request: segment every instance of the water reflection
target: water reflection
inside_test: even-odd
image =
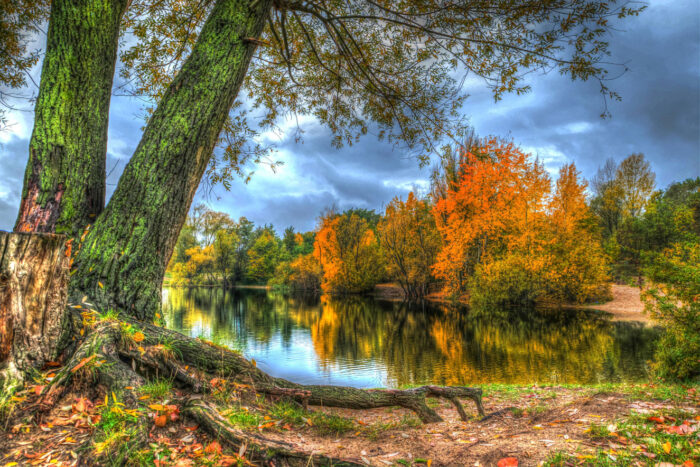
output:
[[[191,336],[200,336],[242,351],[246,356],[255,358],[261,368],[275,375],[303,383],[352,385],[359,387],[374,387],[429,383],[451,385],[493,382],[526,384],[535,383],[588,383],[612,381],[633,381],[645,378],[657,331],[634,323],[615,323],[589,312],[548,310],[523,312],[518,315],[501,313],[477,314],[442,306],[426,306],[414,309],[403,304],[362,297],[334,298],[291,298],[264,290],[243,290],[202,289],[164,289],[164,316],[168,326]]]

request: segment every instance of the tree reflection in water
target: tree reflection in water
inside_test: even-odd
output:
[[[477,312],[440,305],[411,306],[364,297],[287,297],[266,290],[172,289],[164,290],[164,316],[168,327],[192,336],[200,336],[241,351],[273,374],[304,383],[343,384],[359,386],[399,386],[431,383],[449,385],[463,385],[495,382],[525,384],[619,382],[645,379],[658,332],[641,324],[612,322],[597,313],[578,310],[521,310]]]

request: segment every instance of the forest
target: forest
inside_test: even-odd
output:
[[[670,6],[623,0],[512,0],[455,2],[450,0],[0,0],[0,209],[9,216],[0,232],[0,460],[4,465],[215,466],[445,466],[696,465],[700,460],[700,176],[666,160],[693,161],[692,143],[676,154],[650,141],[652,133],[682,139],[692,125],[691,91],[673,102],[677,121],[657,111],[688,73],[664,73],[658,101],[633,102],[622,125],[610,120],[631,83],[646,83],[643,96],[652,93],[645,73],[667,68],[660,60],[681,50],[667,45],[643,74],[632,74],[624,56],[655,44],[620,47],[626,26],[654,25],[655,32]],[[323,165],[314,140],[320,133],[337,156],[360,155],[362,141],[378,141],[417,170],[432,166],[429,183],[386,202],[382,209],[325,207],[309,232],[237,219],[194,202],[203,191],[240,189],[260,166],[275,174],[278,148],[307,163],[299,179]],[[596,136],[598,153],[583,152],[545,160],[512,137],[476,136],[470,118],[532,116],[527,135],[573,147]],[[383,184],[370,160],[357,158],[363,177]],[[623,291],[632,311],[604,311]],[[634,135],[629,130],[657,116],[655,129]],[[580,169],[611,155],[587,181]],[[581,121],[560,122],[561,112],[582,111]],[[671,183],[658,187],[655,170]],[[691,14],[674,12],[679,23]],[[556,99],[545,96],[559,86]]]

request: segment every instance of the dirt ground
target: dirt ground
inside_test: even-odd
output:
[[[321,453],[373,466],[427,465],[432,466],[495,466],[503,458],[516,458],[520,466],[536,466],[552,452],[561,451],[581,456],[593,452],[602,445],[594,441],[586,433],[592,423],[606,425],[634,412],[644,414],[666,409],[679,409],[700,415],[698,394],[681,402],[645,398],[639,399],[615,392],[601,393],[589,388],[538,387],[508,392],[498,392],[484,398],[487,418],[461,421],[450,402],[435,401],[436,409],[446,421],[420,426],[412,413],[401,409],[379,409],[358,411],[346,409],[319,409],[352,419],[356,428],[342,435],[321,435],[311,426],[264,429],[262,435],[291,443],[309,453]],[[81,465],[90,464],[87,452],[98,402],[83,402],[74,394],[68,397],[49,414],[32,422],[8,428],[0,437],[0,465]],[[158,465],[190,466],[195,465],[231,465],[220,461],[226,458],[219,445],[185,418],[163,428],[150,428],[150,446],[161,451],[175,453],[166,461],[159,461]],[[465,402],[468,413],[474,413],[474,407]]]
[[[648,323],[652,322],[649,315],[644,312],[644,305],[641,299],[641,292],[639,288],[626,285],[622,285],[612,284],[612,290],[613,300],[599,305],[589,305],[585,307],[607,312],[612,314],[615,321],[638,321]]]
[[[541,388],[528,394],[522,394],[516,399],[494,397],[485,399],[487,420],[462,422],[449,402],[444,402],[436,409],[445,420],[441,423],[409,427],[404,426],[376,432],[371,427],[393,424],[412,415],[403,409],[378,409],[363,411],[326,409],[340,415],[354,418],[362,428],[348,435],[335,438],[313,436],[313,432],[297,433],[296,443],[307,450],[339,457],[349,457],[374,466],[402,465],[396,461],[400,459],[410,461],[420,459],[430,460],[431,466],[495,466],[500,459],[511,457],[518,459],[520,466],[536,466],[552,452],[586,453],[594,451],[597,447],[585,433],[591,423],[609,424],[633,411],[640,412],[677,408],[699,413],[697,405],[684,406],[661,401],[650,402],[630,400],[622,394],[610,393],[593,394],[587,389]]]

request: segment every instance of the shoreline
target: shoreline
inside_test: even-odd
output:
[[[641,299],[641,292],[639,288],[626,285],[612,284],[611,291],[613,299],[604,303],[588,304],[562,304],[561,308],[582,309],[605,313],[611,316],[612,321],[629,322],[640,322],[650,326],[654,324],[648,314],[644,312],[644,304]],[[363,296],[369,296],[380,300],[401,301],[405,298],[403,292],[398,284],[390,283],[381,283],[376,285],[373,291]],[[426,301],[438,304],[452,303],[452,302],[438,292],[434,292],[426,297]],[[256,285],[238,284],[228,288],[232,289],[271,290],[271,285]],[[221,285],[178,286],[165,284],[162,287],[185,288],[221,288]],[[460,305],[468,306],[467,301],[459,301]]]

